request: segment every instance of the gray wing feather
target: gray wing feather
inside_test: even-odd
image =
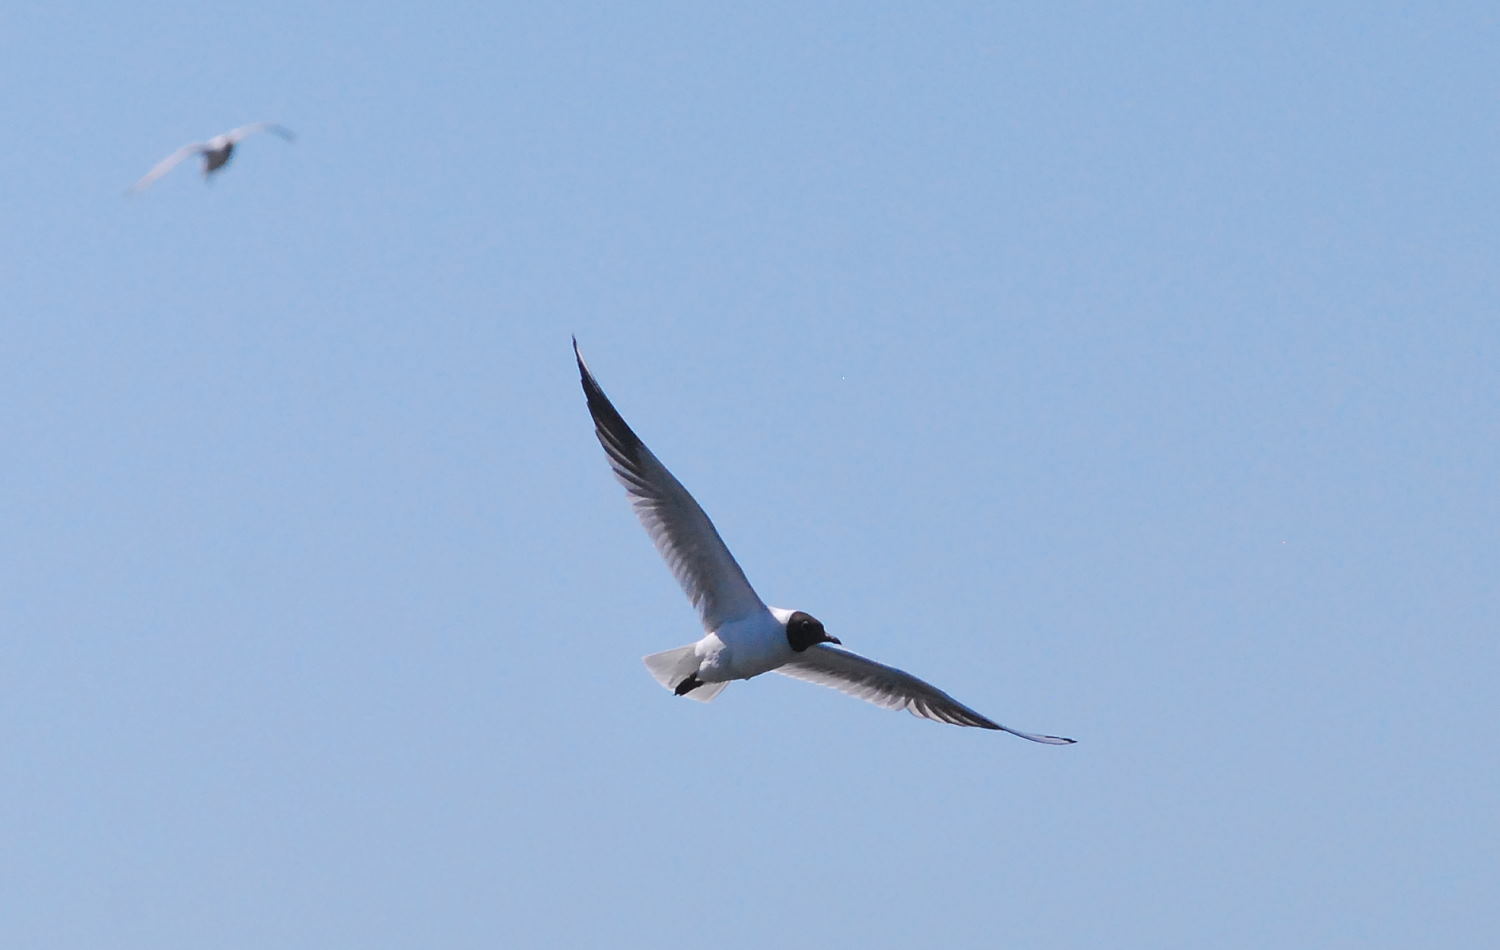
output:
[[[242,126],[225,133],[225,137],[232,143],[237,143],[250,135],[260,131],[268,131],[288,141],[295,141],[295,135],[288,129],[274,122],[262,121]]]
[[[599,440],[618,480],[623,484],[634,510],[656,547],[699,614],[705,630],[713,632],[727,621],[766,609],[704,511],[684,487],[639,439],[603,392],[585,364],[575,339],[573,343],[582,385]]]
[[[905,709],[917,716],[941,722],[1004,731],[1035,742],[1060,745],[1074,743],[1072,739],[1023,732],[999,724],[978,713],[937,688],[906,672],[827,645],[814,645],[775,671],[784,675],[832,688],[888,709]]]
[[[129,188],[128,192],[139,192],[170,171],[185,158],[198,153],[204,149],[204,143],[191,143],[180,148],[159,162],[140,179]]]

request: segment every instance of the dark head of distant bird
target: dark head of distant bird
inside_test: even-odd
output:
[[[831,643],[841,645],[841,641],[827,634],[822,623],[807,613],[800,611],[794,611],[786,623],[786,637],[792,650],[799,653],[818,643]]]

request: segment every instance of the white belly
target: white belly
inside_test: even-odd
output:
[[[786,638],[784,626],[767,612],[752,617],[731,621],[699,642],[696,648],[701,660],[698,676],[703,682],[719,682],[737,679],[746,679],[777,668],[792,658],[793,653]]]

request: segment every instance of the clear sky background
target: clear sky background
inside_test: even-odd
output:
[[[17,948],[644,947],[1476,947],[1499,933],[1500,393],[1500,16],[1493,3],[1063,4],[1059,3],[191,4],[19,1],[0,11],[0,80],[7,91],[0,239],[0,945]],[[626,419],[701,500],[767,602],[809,610],[851,649],[911,669],[1003,723],[1078,738],[1068,749],[926,722],[774,675],[732,686],[711,706],[676,699],[651,680],[638,658],[697,638],[696,618],[628,509],[593,436],[568,345],[573,333]],[[262,118],[285,122],[300,139],[252,138],[210,186],[187,164],[137,197],[123,189],[179,144]]]

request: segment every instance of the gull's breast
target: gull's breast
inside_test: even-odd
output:
[[[783,627],[769,611],[763,611],[749,617],[736,619],[721,626],[715,633],[724,646],[712,664],[706,663],[704,670],[716,679],[746,679],[777,668],[789,660],[793,655]]]

